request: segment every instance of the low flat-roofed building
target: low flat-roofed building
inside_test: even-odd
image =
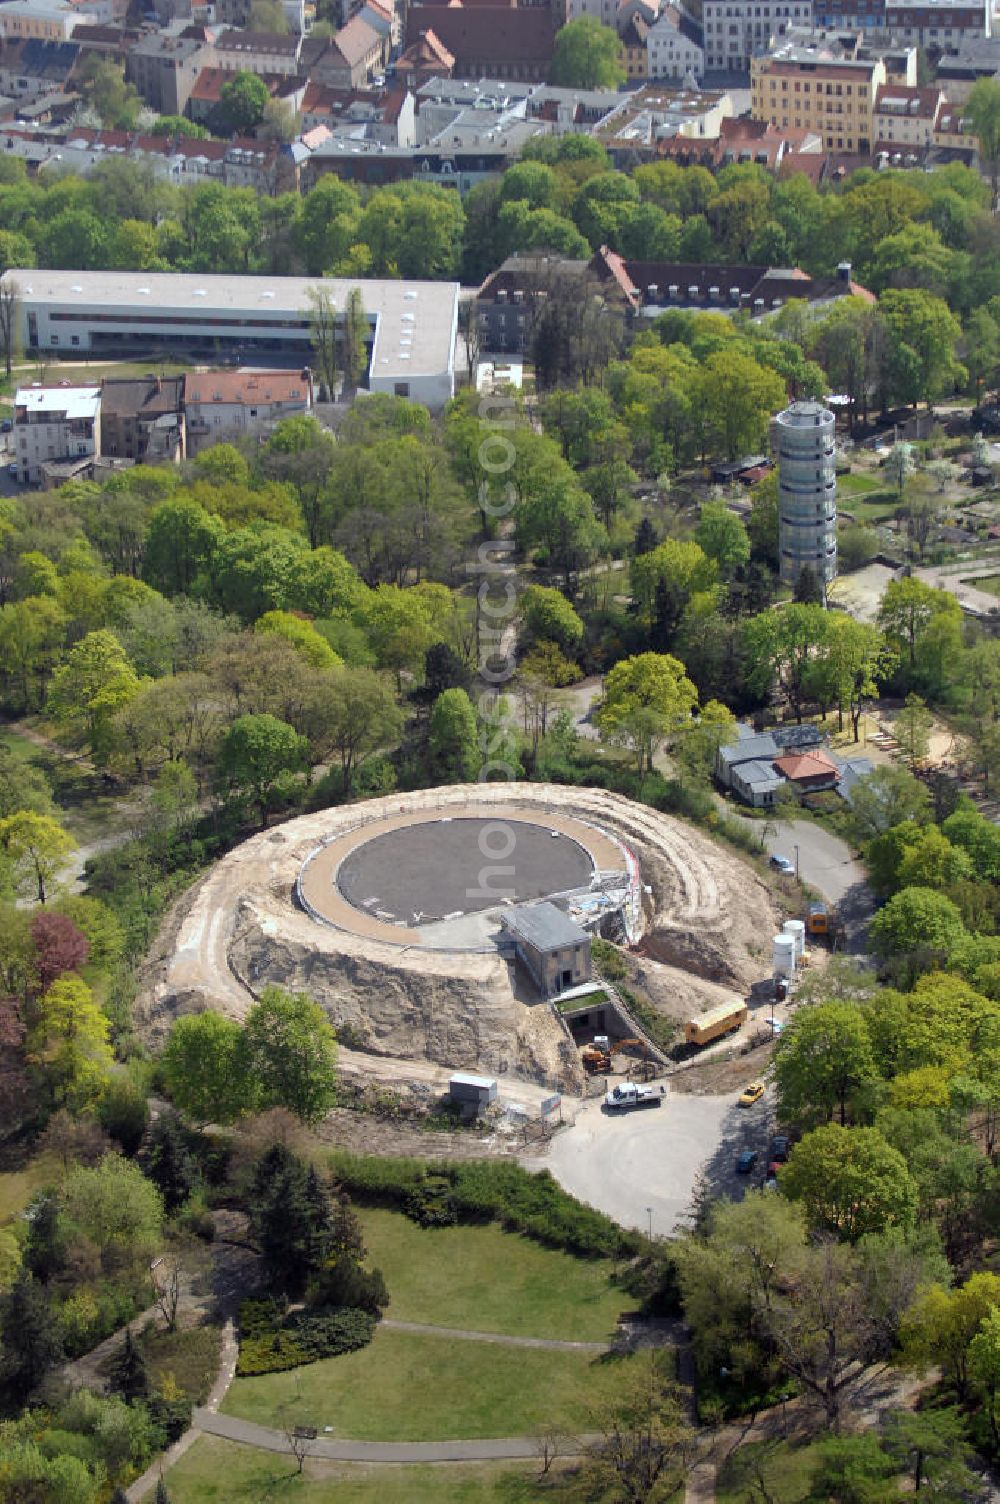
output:
[[[454,395],[454,355],[459,290],[457,283],[390,280],[80,271],[25,269],[8,274],[16,287],[20,342],[29,359],[39,352],[91,352],[141,358],[168,351],[216,359],[220,350],[248,363],[285,366],[296,371],[314,363],[311,293],[320,286],[341,315],[353,288],[358,288],[373,333],[368,388],[407,397],[438,410]]]
[[[755,759],[735,765],[731,771],[731,790],[752,807],[768,807],[773,805],[776,795],[785,783],[784,777],[775,771],[774,763],[761,759]]]
[[[519,906],[501,916],[501,925],[514,942],[518,958],[528,971],[543,997],[549,998],[592,979],[590,935],[577,922],[548,900]]]
[[[22,483],[36,485],[43,480],[43,468],[48,462],[77,461],[92,457],[100,448],[100,422],[101,392],[99,387],[66,385],[53,387],[31,386],[16,390],[14,406],[14,439],[19,478]]]

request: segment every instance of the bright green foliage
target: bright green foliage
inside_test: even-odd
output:
[[[14,878],[21,890],[32,895],[41,905],[46,902],[48,886],[76,847],[74,841],[58,822],[50,816],[27,810],[21,810],[0,819],[0,848],[12,865]]]
[[[161,1231],[163,1206],[159,1192],[135,1164],[116,1154],[106,1154],[96,1167],[76,1166],[67,1176],[63,1191],[63,1215],[66,1226],[74,1238],[87,1240],[97,1250],[103,1269],[110,1273],[133,1266],[155,1252]]]
[[[218,762],[219,774],[225,785],[249,800],[259,810],[262,827],[266,822],[267,814],[280,787],[290,783],[303,768],[307,747],[306,741],[288,724],[269,714],[239,716],[229,728],[223,740]]]
[[[943,1373],[955,1386],[961,1399],[967,1396],[970,1378],[970,1348],[985,1319],[1000,1307],[1000,1276],[987,1272],[974,1273],[963,1285],[950,1290],[935,1286],[920,1293],[908,1314],[903,1333],[903,1352],[916,1367],[939,1366]]]
[[[863,1006],[866,1023],[880,1074],[888,1078],[929,1065],[950,1067],[952,1073],[963,1065],[975,1041],[1000,1017],[999,1007],[959,977],[948,973],[935,972],[918,979],[912,991],[905,994],[888,988],[880,990]]]
[[[670,607],[672,619],[679,621],[681,614],[693,595],[711,590],[717,578],[717,565],[696,542],[668,539],[661,544],[633,559],[630,572],[632,593],[639,618],[647,628],[652,628],[665,598]]]
[[[824,653],[830,634],[830,616],[821,605],[793,603],[780,610],[763,612],[745,621],[743,636],[749,658],[749,680],[759,692],[765,692],[775,680],[788,697],[795,714],[800,718],[806,702],[813,690],[817,655]]]
[[[436,781],[441,783],[468,782],[476,779],[482,760],[479,743],[476,713],[466,691],[460,688],[453,688],[444,691],[436,698],[431,715],[429,745],[432,772]]]
[[[561,592],[552,588],[532,584],[524,591],[520,600],[520,607],[526,628],[532,638],[554,642],[570,655],[581,644],[584,634],[584,623],[572,605]]]
[[[832,1122],[809,1132],[793,1149],[781,1177],[781,1189],[792,1201],[801,1201],[811,1226],[854,1242],[867,1233],[883,1232],[886,1228],[912,1226],[917,1208],[917,1189],[902,1155],[875,1128],[845,1128]]]
[[[312,668],[321,670],[339,667],[342,661],[312,624],[291,612],[276,610],[264,614],[255,624],[254,631],[261,633],[273,633],[291,643],[302,655]]]
[[[181,498],[162,502],[152,511],[145,549],[144,574],[148,582],[167,595],[192,593],[196,581],[208,563],[223,531],[220,522],[195,501]]]
[[[902,853],[898,871],[898,887],[918,886],[939,891],[945,890],[952,884],[972,876],[973,872],[972,862],[968,854],[952,844],[937,826],[931,826],[919,832],[915,840],[908,844]]]
[[[93,1104],[100,1096],[114,1059],[108,1042],[109,1022],[94,1000],[91,990],[82,979],[72,974],[67,974],[55,980],[37,1004],[26,1042],[28,1060],[38,1071],[54,1104],[78,1110]]]
[[[393,742],[399,734],[403,719],[388,678],[366,667],[344,669],[334,675],[326,687],[311,728],[312,745],[318,758],[334,754],[340,760],[343,792],[349,792],[352,777],[360,762],[369,752]]]
[[[842,1124],[846,1122],[851,1098],[877,1075],[865,1018],[853,1003],[832,1001],[798,1009],[777,1041],[774,1066],[782,1120],[804,1126],[825,1121],[837,1111]]]
[[[266,83],[255,74],[241,70],[236,72],[222,86],[220,93],[220,106],[230,130],[236,135],[245,135],[260,122],[269,99],[269,94]]]
[[[319,1122],[334,1104],[336,1083],[336,1039],[324,1010],[304,994],[290,994],[275,986],[267,987],[248,1014],[244,1030],[245,1069],[259,1107],[284,1107],[310,1125]]]
[[[96,762],[101,765],[107,762],[113,747],[113,717],[139,690],[140,682],[117,638],[108,630],[91,631],[69,651],[65,663],[53,673],[48,699],[48,709],[64,733],[72,739],[85,739]]]
[[[613,743],[624,745],[635,754],[638,773],[651,771],[656,749],[671,732],[688,721],[697,704],[697,693],[679,660],[667,654],[645,653],[616,662],[605,678],[604,695],[594,718],[601,734]]]
[[[185,1015],[177,1019],[173,1025],[161,1058],[161,1067],[170,1097],[182,1113],[198,1125],[213,1122],[223,1124],[233,1121],[249,1101],[251,1093],[242,1052],[242,1031],[238,1023],[210,1010],[202,1013]]]
[[[585,15],[561,27],[556,37],[551,70],[551,81],[560,86],[587,89],[614,89],[625,80],[625,69],[622,62],[621,45],[615,30]]]
[[[930,794],[926,787],[906,769],[882,765],[861,780],[852,793],[851,811],[853,824],[862,843],[884,834],[904,822],[925,823],[930,814]]]
[[[697,542],[708,558],[715,560],[722,578],[729,579],[735,571],[749,561],[751,549],[750,538],[742,521],[722,502],[707,502],[702,505],[700,518],[695,536]]]
[[[977,139],[982,160],[989,170],[994,210],[997,206],[1000,174],[1000,87],[995,78],[983,77],[976,81],[963,108],[963,119],[967,121]]]
[[[760,450],[766,440],[770,418],[786,401],[786,389],[781,377],[745,353],[722,351],[709,356],[699,370],[694,393],[695,421],[702,436],[703,450],[731,459]]]
[[[870,933],[874,946],[884,956],[912,954],[916,952],[936,952],[947,954],[964,934],[964,928],[959,910],[950,899],[928,888],[911,887],[896,894],[872,920]]]

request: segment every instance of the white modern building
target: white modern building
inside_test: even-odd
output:
[[[43,469],[47,464],[86,459],[100,451],[101,387],[79,387],[67,385],[52,387],[34,386],[18,389],[15,396],[14,438],[18,476],[22,483],[37,485],[43,480]]]
[[[794,588],[804,567],[811,567],[824,589],[837,574],[835,442],[835,413],[816,400],[794,402],[775,417],[773,428],[779,471],[779,532],[780,578]]]
[[[320,287],[341,315],[353,288],[359,290],[372,333],[368,389],[408,397],[438,411],[454,395],[454,360],[459,288],[458,283],[216,275],[43,270],[35,269],[9,272],[16,289],[20,343],[29,359],[38,354],[109,354],[140,359],[169,353],[208,364],[228,355],[241,363],[298,370],[314,364],[311,292]]]

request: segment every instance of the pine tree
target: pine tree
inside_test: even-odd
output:
[[[28,1274],[23,1274],[3,1299],[0,1309],[0,1336],[3,1379],[15,1398],[23,1402],[64,1354],[60,1327],[43,1286]]]
[[[309,1277],[328,1255],[332,1238],[329,1194],[317,1172],[279,1143],[267,1150],[255,1167],[250,1198],[251,1214],[254,1233],[269,1270],[273,1284],[293,1294],[301,1292]]]
[[[132,1332],[128,1328],[123,1345],[112,1366],[110,1374],[111,1387],[129,1403],[146,1398],[150,1389],[149,1375],[143,1353],[133,1337]]]
[[[139,1155],[139,1162],[144,1172],[161,1191],[167,1213],[172,1213],[187,1200],[198,1181],[198,1166],[187,1146],[183,1128],[176,1113],[166,1112],[160,1115],[150,1127]]]

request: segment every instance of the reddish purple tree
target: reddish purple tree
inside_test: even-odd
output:
[[[50,911],[38,911],[31,921],[31,933],[36,952],[35,965],[40,993],[44,993],[55,979],[67,972],[78,970],[87,960],[90,948],[87,938],[74,922],[66,916]]]

